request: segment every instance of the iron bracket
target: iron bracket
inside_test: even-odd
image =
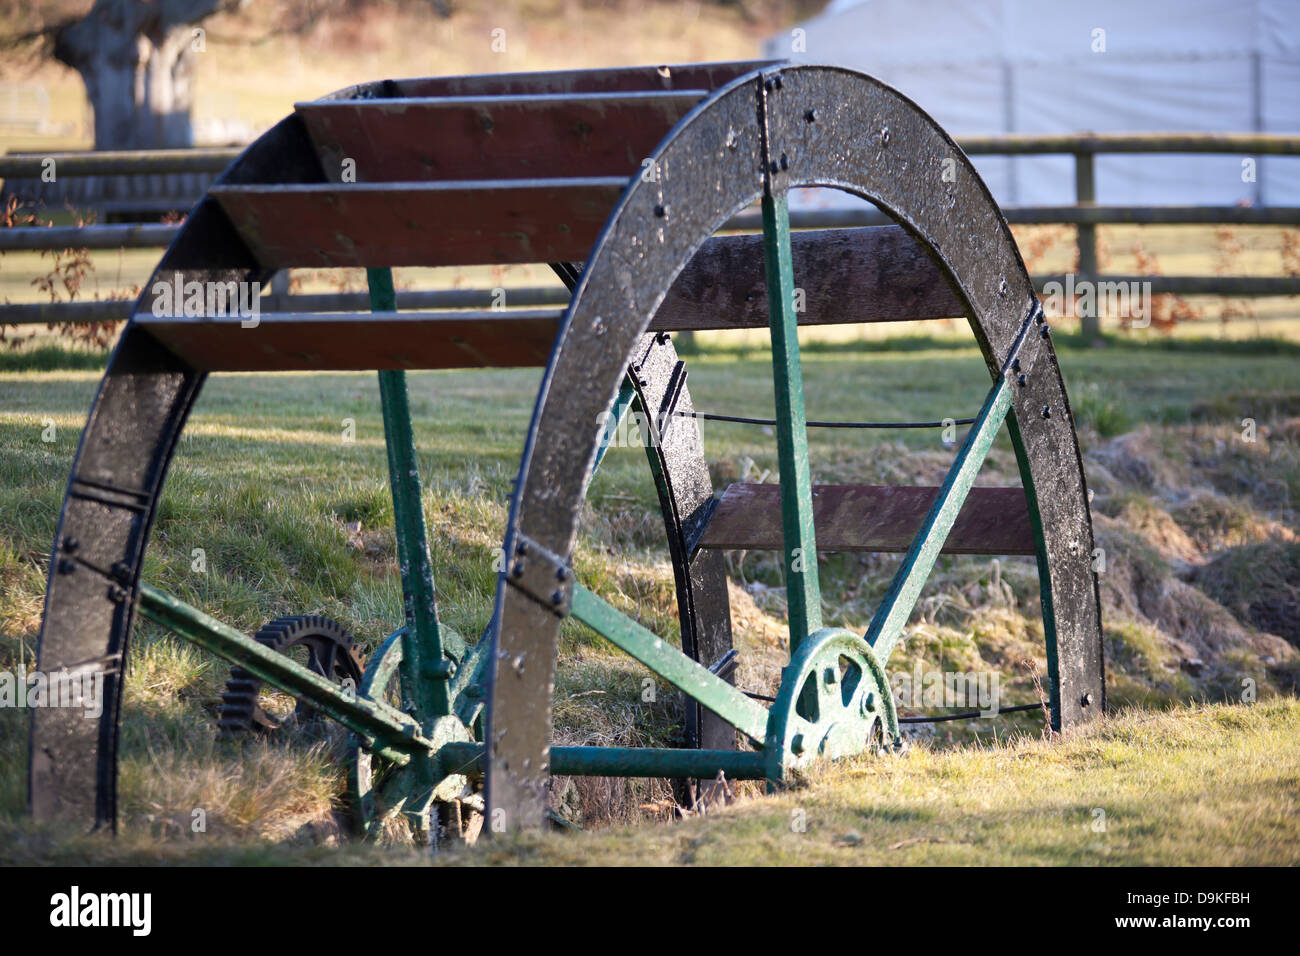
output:
[[[769,120],[768,97],[783,90],[783,80],[780,67],[761,74],[757,86],[757,107],[762,169],[761,169],[764,195],[770,197],[785,190],[785,186],[776,181],[777,175],[788,170],[790,162],[788,155],[783,153],[777,158],[772,142],[773,134]]]
[[[506,573],[508,583],[547,608],[561,618],[567,617],[571,610],[573,587],[573,573],[566,560],[520,533],[516,533],[511,549],[511,556]]]
[[[1013,341],[1011,346],[1001,365],[1000,374],[1003,379],[1013,377],[1021,371],[1020,364],[1020,354],[1035,325],[1041,330],[1049,329],[1044,320],[1044,314],[1041,302],[1035,298]],[[1044,339],[1048,333],[1044,331],[1043,335]]]

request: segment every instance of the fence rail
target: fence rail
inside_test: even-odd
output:
[[[1100,206],[1095,204],[1095,157],[1100,154],[1206,153],[1300,157],[1300,135],[1241,133],[1026,135],[1017,134],[960,138],[959,146],[970,155],[1073,155],[1075,162],[1075,206],[1007,206],[1003,211],[1011,224],[1061,224],[1077,226],[1078,267],[1075,282],[1150,282],[1152,293],[1211,294],[1238,296],[1300,295],[1300,277],[1188,276],[1127,276],[1098,274],[1095,227],[1113,224],[1164,224],[1300,226],[1300,207],[1200,206]],[[58,177],[219,172],[239,155],[240,149],[191,149],[150,151],[29,154],[0,157],[0,178],[39,178],[52,162]],[[179,233],[179,225],[148,223],[52,227],[17,227],[0,230],[0,252],[67,249],[163,248]],[[63,323],[106,321],[127,318],[134,303],[130,299],[88,302],[0,305],[0,324]],[[793,212],[791,219],[795,228],[833,228],[891,224],[892,220],[876,209],[858,208]],[[451,290],[399,294],[399,308],[483,308],[491,302],[488,290]],[[365,308],[365,297],[359,294],[281,295],[276,296],[276,307],[294,311],[347,311]],[[510,290],[511,305],[530,306],[563,304],[568,298],[563,288],[542,288]],[[753,230],[760,226],[756,214],[743,213],[727,224],[730,229]],[[1033,277],[1037,289],[1063,276],[1039,275]]]
[[[1056,154],[1091,155],[1110,153],[1199,153],[1270,155],[1300,155],[1300,135],[1256,133],[1203,133],[1169,132],[1154,133],[1008,134],[957,138],[964,152],[971,155],[1039,155]]]
[[[12,154],[0,157],[0,179],[21,178],[39,178],[52,168],[57,176],[137,175],[175,173],[215,173],[224,170],[243,150],[236,148],[205,149],[191,148],[187,149],[125,151],[92,151]]]
[[[47,251],[74,248],[100,249],[139,248],[165,248],[179,232],[179,225],[150,223],[133,224],[112,224],[81,226],[15,227],[0,230],[0,252],[13,251]]]

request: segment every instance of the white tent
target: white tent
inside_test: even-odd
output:
[[[767,41],[766,56],[848,66],[877,77],[908,95],[955,136],[1000,133],[1144,132],[1167,131],[1300,133],[1300,0],[927,0],[835,0],[821,15]],[[1243,155],[1099,155],[1096,167],[1096,200],[1104,204],[1235,204],[1300,205],[1300,157],[1262,157],[1255,166],[1253,183]],[[1066,205],[1074,201],[1073,159],[1067,156],[978,157],[976,164],[1001,203]]]

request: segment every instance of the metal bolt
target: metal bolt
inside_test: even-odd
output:
[[[512,570],[512,576],[517,579],[522,577],[525,571],[524,562],[521,560],[514,563]]]
[[[1044,314],[1041,309],[1036,310],[1035,317],[1035,323],[1042,325],[1045,319]]]
[[[1050,405],[1044,405],[1041,412],[1043,419],[1051,419],[1051,409]]]
[[[781,76],[777,75],[773,81],[776,90],[781,90],[783,87],[783,80]]]
[[[1017,384],[1021,386],[1025,386],[1027,382],[1027,377],[1023,374],[1019,374],[1017,377]]]
[[[565,567],[561,566],[556,569],[555,575],[557,580],[562,582],[567,580],[569,576],[569,570]]]
[[[115,602],[121,602],[125,596],[125,590],[120,585],[110,585],[108,592],[109,599]]]
[[[816,120],[816,113],[815,109],[810,109],[805,112],[804,117],[807,123],[814,123]]]
[[[783,170],[788,170],[789,166],[789,160],[787,154],[782,154],[780,161],[780,168]]]
[[[1046,340],[1050,335],[1050,325],[1046,324],[1043,324],[1040,330],[1041,337]]]
[[[79,540],[73,537],[65,537],[64,539],[63,546],[64,550],[70,553],[74,552],[79,549],[80,544]]]
[[[1012,365],[1012,369],[1015,371],[1020,371],[1021,367],[1020,359],[1014,359]]]
[[[876,707],[876,704],[874,692],[868,692],[864,697],[862,701],[862,710],[864,715],[875,711]]]
[[[63,557],[58,563],[58,572],[63,575],[68,575],[74,573],[77,566],[72,560]]]
[[[887,147],[890,140],[890,132],[888,127],[882,127],[880,134],[880,142],[882,147]]]
[[[802,755],[804,751],[804,739],[802,734],[795,734],[791,741],[791,751],[796,755]]]
[[[1004,297],[1008,294],[1009,290],[1009,286],[1005,279],[1000,281],[999,290],[999,295]]]
[[[1092,705],[1094,701],[1093,695],[1089,692],[1084,694],[1081,700],[1081,704],[1084,708]]]
[[[769,171],[772,173],[776,173],[779,169],[779,165],[776,161],[772,161],[769,166]]]
[[[448,680],[454,677],[457,670],[455,662],[446,658],[440,658],[430,662],[422,668],[425,676],[435,680]]]
[[[113,564],[111,568],[112,576],[121,583],[125,584],[129,582],[131,577],[131,570],[127,563],[120,561]]]
[[[519,541],[516,546],[516,554],[520,556],[525,556],[528,551],[528,544]]]
[[[837,670],[833,667],[826,667],[823,672],[823,679],[825,684],[832,685],[836,683],[837,677]]]
[[[661,204],[656,204],[654,208],[654,213],[657,218],[665,218],[667,215],[667,207]]]
[[[556,590],[551,597],[552,604],[558,606],[562,604],[564,599],[564,595],[562,591]]]

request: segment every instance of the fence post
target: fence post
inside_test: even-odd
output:
[[[1096,283],[1098,274],[1096,247],[1096,225],[1080,223],[1076,227],[1078,260],[1076,281]],[[1075,172],[1076,204],[1080,206],[1093,206],[1095,202],[1095,154],[1089,151],[1079,151],[1074,154]],[[1080,315],[1081,331],[1086,341],[1096,341],[1100,336],[1100,324],[1096,294],[1090,297],[1093,304],[1090,314]]]
[[[289,311],[290,274],[288,269],[283,269],[274,273],[271,278],[270,287],[271,294],[269,300],[272,311],[283,312]]]

